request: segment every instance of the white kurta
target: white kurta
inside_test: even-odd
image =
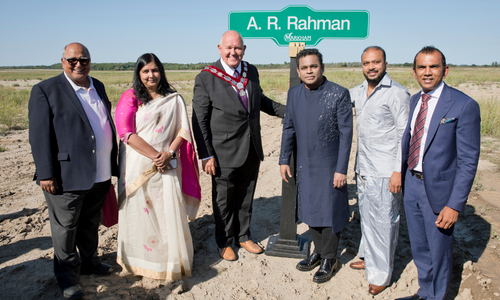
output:
[[[401,172],[401,140],[408,119],[410,95],[406,88],[391,80],[388,74],[385,75],[371,94],[367,97],[368,84],[366,81],[350,90],[351,98],[355,105],[357,125],[358,147],[355,170],[357,174],[358,199],[361,222],[362,236],[358,256],[365,259],[365,269],[367,281],[371,284],[382,286],[389,286],[392,275],[394,256],[398,238],[400,217],[399,212],[399,203],[401,196],[401,192],[394,194],[389,191],[389,179],[394,172]]]

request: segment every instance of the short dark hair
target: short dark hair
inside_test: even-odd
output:
[[[296,57],[296,59],[297,69],[299,66],[299,62],[300,58],[310,55],[316,55],[318,58],[321,66],[323,63],[322,55],[319,51],[319,50],[315,48],[310,48],[312,49],[304,49],[299,52]]]
[[[135,92],[138,99],[143,103],[149,102],[152,98],[147,89],[142,82],[140,76],[140,72],[144,66],[149,63],[154,62],[157,66],[159,70],[160,74],[160,80],[159,84],[157,88],[157,92],[163,96],[165,96],[176,91],[168,83],[163,65],[156,55],[152,53],[145,53],[139,57],[136,63],[134,71],[133,84],[133,88]]]
[[[417,56],[421,53],[426,54],[431,54],[437,51],[441,54],[442,58],[443,67],[446,67],[446,59],[444,55],[440,50],[433,46],[425,46],[415,55],[413,63],[413,70],[417,69],[416,68],[416,60]]]
[[[362,60],[362,55],[363,57],[364,53],[371,49],[379,50],[382,51],[383,55],[384,62],[386,62],[386,53],[384,49],[379,46],[377,46],[373,45],[375,46],[370,46],[364,49],[362,53],[361,58]]]

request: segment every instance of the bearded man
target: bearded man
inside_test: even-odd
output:
[[[399,210],[401,194],[401,140],[408,120],[410,95],[406,88],[391,79],[386,72],[387,64],[385,51],[381,47],[371,46],[364,50],[361,57],[363,72],[366,81],[350,90],[351,99],[355,107],[357,124],[358,144],[355,169],[357,182],[359,212],[360,210],[362,236],[359,248],[358,256],[363,260],[349,264],[353,269],[365,269],[366,278],[369,283],[369,293],[375,295],[384,290],[389,284],[392,276],[394,256],[398,238],[400,217]]]

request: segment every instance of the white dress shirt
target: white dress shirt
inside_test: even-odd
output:
[[[86,114],[92,128],[94,134],[91,138],[96,140],[96,147],[95,151],[96,157],[96,174],[95,183],[102,182],[111,179],[111,153],[113,145],[112,142],[112,133],[105,107],[96,90],[93,84],[92,78],[88,76],[90,82],[90,86],[88,90],[77,85],[64,73],[67,79],[73,88]]]
[[[234,74],[236,70],[237,70],[240,75],[243,73],[241,71],[242,67],[241,61],[237,68],[235,69],[229,66],[221,59],[220,61],[223,67],[225,72],[229,75],[235,77]],[[233,91],[234,89],[237,94],[238,92],[238,90],[233,86],[232,85]],[[248,92],[245,87],[245,91],[248,98]]]
[[[434,90],[426,94],[430,96],[430,98],[428,101],[428,105],[426,118],[424,126],[424,130],[420,145],[418,162],[413,171],[422,172],[422,161],[424,153],[427,135],[427,134],[432,117],[438,101],[443,89],[444,85],[443,80],[440,85]],[[416,119],[420,109],[422,98],[420,97],[414,110],[411,122],[411,135],[413,135],[414,128]],[[422,91],[421,94],[425,92]]]

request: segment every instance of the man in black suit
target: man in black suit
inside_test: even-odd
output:
[[[65,298],[76,299],[83,297],[84,293],[79,283],[80,274],[94,274],[107,275],[113,271],[112,267],[100,262],[97,257],[98,231],[101,208],[111,185],[111,175],[118,176],[115,127],[110,113],[111,106],[102,83],[88,75],[90,71],[90,53],[86,47],[78,43],[72,43],[65,47],[61,61],[64,72],[57,76],[43,81],[33,87],[29,103],[29,139],[36,168],[35,179],[42,189],[48,206],[54,251],[54,271],[59,285]]]
[[[262,248],[251,241],[249,226],[252,212],[252,205],[260,163],[264,159],[260,131],[260,111],[275,116],[284,117],[285,106],[275,102],[265,96],[260,86],[258,71],[254,66],[242,61],[246,48],[240,34],[235,31],[228,31],[223,34],[218,48],[221,58],[212,66],[205,68],[195,79],[193,106],[193,129],[199,155],[202,160],[203,171],[212,176],[212,188],[213,208],[216,227],[216,238],[219,254],[224,260],[236,260],[236,256],[231,247],[232,242],[252,253],[258,254],[263,252]]]

